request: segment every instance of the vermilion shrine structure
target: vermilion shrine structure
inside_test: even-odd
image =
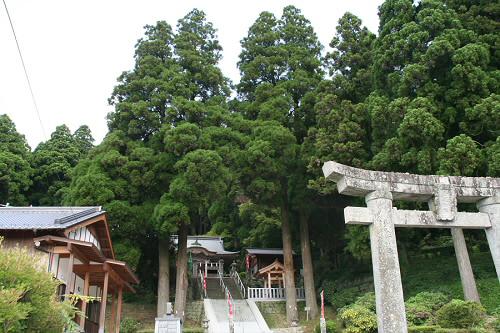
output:
[[[500,280],[500,178],[421,175],[364,170],[329,161],[324,164],[323,171],[325,178],[336,182],[339,193],[352,196],[364,197],[367,207],[345,207],[344,214],[346,224],[361,224],[369,226],[378,326],[378,333],[407,332],[405,309],[396,241],[395,227],[446,228],[450,228],[454,245],[465,298],[469,300],[480,301],[476,287],[462,229],[484,229],[485,231],[497,274]],[[393,207],[393,200],[427,202],[430,209],[425,211],[409,210],[399,210]],[[479,212],[458,212],[457,203],[476,203]]]

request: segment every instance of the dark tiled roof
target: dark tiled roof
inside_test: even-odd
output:
[[[64,229],[89,219],[100,215],[104,213],[101,207],[15,207],[9,206],[7,207],[0,207],[0,230],[27,230],[36,229],[40,230],[49,229]]]
[[[205,248],[208,251],[216,253],[218,255],[231,255],[240,253],[236,252],[225,251],[223,241],[221,236],[188,236],[187,243],[187,249],[197,247]],[[178,235],[173,235],[172,238],[175,247],[177,247],[178,239]]]

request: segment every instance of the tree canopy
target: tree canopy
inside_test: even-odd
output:
[[[0,115],[0,202],[18,205],[102,205],[108,212],[117,257],[127,260],[141,276],[143,292],[154,292],[157,283],[151,279],[158,270],[157,244],[169,244],[171,235],[208,234],[224,236],[227,248],[284,246],[285,252],[300,251],[304,244],[310,244],[315,277],[304,277],[304,285],[330,279],[344,262],[364,263],[370,252],[366,228],[344,227],[342,208],[356,201],[338,195],[335,184],[325,181],[320,166],[330,160],[367,169],[428,174],[500,177],[500,123],[498,29],[499,4],[493,2],[452,0],[387,0],[379,7],[379,30],[372,33],[357,16],[349,12],[340,17],[328,48],[322,46],[309,19],[295,6],[286,6],[279,16],[262,11],[241,41],[238,67],[241,79],[234,86],[218,66],[223,54],[216,29],[202,10],[194,9],[180,19],[175,27],[162,20],[144,27],[144,34],[135,45],[134,66],[120,74],[108,102],[115,108],[107,116],[109,133],[96,147],[88,126],[82,126],[72,133],[65,125],[58,126],[47,141],[41,143],[32,151],[7,115]],[[443,238],[439,231],[420,230],[398,234],[399,245],[406,253]],[[187,257],[177,262],[177,271],[186,266]],[[288,320],[296,319],[296,313],[289,313]]]

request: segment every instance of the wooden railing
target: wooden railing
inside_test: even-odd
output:
[[[246,298],[246,289],[237,271],[233,270],[234,271],[231,271],[230,275],[233,279],[239,288],[241,292],[243,298]]]
[[[284,300],[286,297],[285,288],[248,288],[248,299],[259,300]],[[296,288],[296,296],[298,300],[305,300],[305,293],[304,288]]]

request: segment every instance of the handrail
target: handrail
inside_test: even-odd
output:
[[[200,268],[198,271],[198,274],[200,278],[201,287],[202,291],[202,298],[208,298],[207,297],[207,292],[205,288],[204,287],[204,276]],[[204,294],[204,297],[203,296]]]
[[[230,312],[230,307],[229,303],[231,303],[232,307],[233,315],[234,317],[234,303],[233,298],[229,290],[225,284],[223,278],[223,276],[219,271],[218,275],[219,279],[219,283],[224,293],[225,297],[228,301],[228,312]]]
[[[236,270],[232,270],[234,271],[231,271],[230,275],[234,280],[235,282],[239,287],[242,294],[243,298],[246,298],[246,288],[241,279],[238,272]]]

